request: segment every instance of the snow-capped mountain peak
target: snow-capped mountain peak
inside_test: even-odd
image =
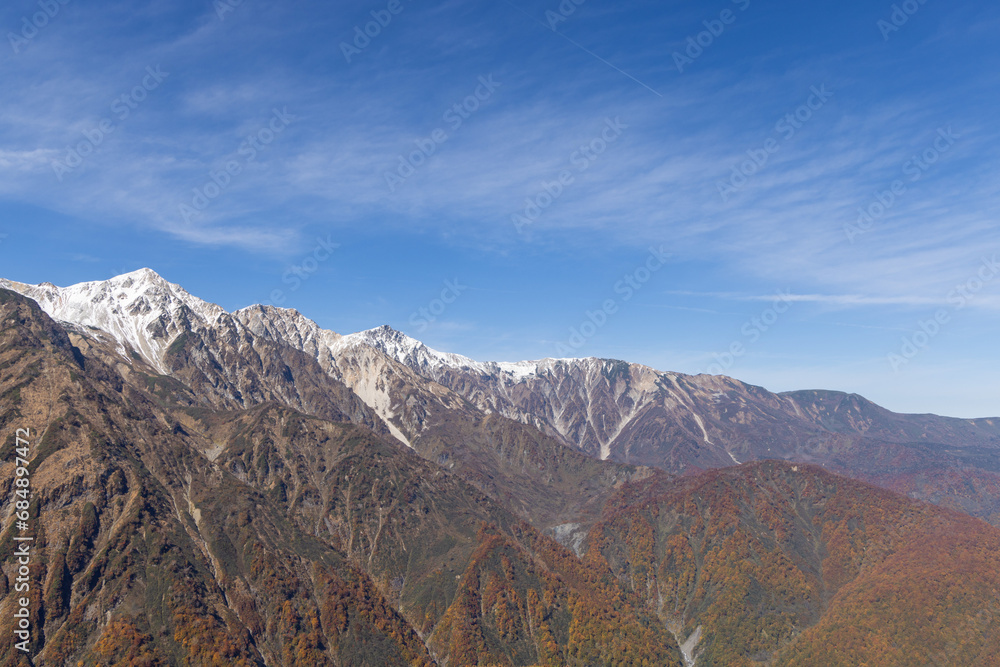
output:
[[[163,374],[169,373],[164,357],[171,344],[185,331],[207,329],[217,324],[227,313],[220,306],[201,300],[147,267],[108,280],[87,282],[63,288],[47,282],[35,285],[0,279],[0,287],[15,291],[36,301],[50,317],[80,327],[103,331],[117,342],[124,357],[132,350]],[[435,378],[450,371],[472,372],[485,376],[495,376],[512,385],[530,378],[560,363],[580,363],[588,360],[553,360],[510,362],[480,362],[459,354],[441,352],[387,325],[345,336],[322,328],[295,310],[256,305],[232,313],[233,318],[256,335],[278,340],[318,357],[337,355],[360,345],[370,347],[428,377]]]
[[[101,330],[113,337],[119,344],[124,355],[131,349],[162,373],[168,372],[162,360],[164,353],[180,334],[192,328],[203,328],[213,325],[225,312],[222,308],[195,297],[178,285],[168,282],[151,269],[145,268],[103,281],[86,282],[67,287],[58,287],[50,283],[31,285],[0,279],[0,286],[33,299],[52,318],[79,326]]]
[[[510,383],[517,383],[535,376],[560,363],[584,363],[595,360],[589,359],[546,359],[535,361],[503,362],[480,362],[459,354],[442,352],[429,347],[425,344],[387,325],[342,337],[336,347],[342,349],[358,345],[366,345],[374,348],[425,376],[437,379],[441,374],[450,370],[472,372],[487,376],[498,376]]]
[[[338,348],[346,348],[361,344],[370,346],[410,367],[429,369],[435,369],[445,366],[474,369],[483,364],[461,355],[441,352],[427,347],[424,343],[386,325],[372,329],[344,336],[339,343]]]

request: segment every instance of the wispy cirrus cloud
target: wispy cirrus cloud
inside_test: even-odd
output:
[[[268,62],[249,46],[256,40],[293,40],[306,29],[273,19],[290,10],[247,6],[222,23],[210,12],[178,21],[146,45],[132,45],[129,63],[108,56],[81,69],[43,75],[29,66],[0,75],[11,88],[35,80],[23,99],[5,104],[0,119],[3,142],[17,145],[0,154],[6,196],[48,204],[70,215],[111,217],[165,231],[192,242],[281,249],[294,244],[298,229],[319,223],[346,227],[371,218],[388,230],[421,228],[513,249],[525,241],[513,235],[508,216],[570,165],[575,151],[592,140],[609,115],[630,125],[621,142],[599,157],[533,227],[529,243],[568,244],[581,231],[635,246],[666,238],[685,254],[733,263],[765,280],[792,278],[834,290],[875,280],[889,288],[900,264],[914,289],[940,288],[984,235],[995,234],[996,172],[963,166],[971,156],[1000,142],[994,130],[972,123],[942,97],[935,102],[906,88],[862,106],[856,92],[855,63],[871,56],[865,49],[840,54],[837,60],[739,78],[706,62],[703,77],[656,80],[666,98],[654,99],[625,78],[580,59],[578,50],[560,47],[555,37],[529,30],[515,12],[501,22],[463,17],[464,2],[402,15],[380,48],[414,49],[414,30],[437,21],[462,26],[453,34],[434,30],[436,48],[463,53],[496,39],[496,46],[528,36],[528,53],[545,53],[546,67],[528,67],[524,60],[475,58],[460,72],[423,62],[386,68],[376,49],[354,66],[325,71],[281,58]],[[868,236],[853,247],[843,242],[843,227],[949,117],[969,138]],[[159,94],[134,112],[67,184],[55,184],[42,166],[109,113],[109,101],[132,85],[145,65],[161,63],[172,75]],[[286,106],[304,119],[297,129],[269,147],[193,225],[179,217],[177,207],[255,131],[274,105]],[[446,124],[442,114],[474,88],[477,75],[491,73],[503,83],[494,100],[466,121],[402,189],[389,193],[384,177],[415,144]],[[718,198],[718,185],[747,154],[774,134],[775,123],[801,103],[813,85],[829,85],[835,96],[727,203]],[[52,40],[31,55],[40,62],[73,61],[81,42]],[[961,197],[947,203],[948,240],[940,241],[943,196],[958,192]],[[312,10],[317,21],[350,31],[352,18],[337,19]],[[916,239],[934,238],[934,249],[913,248]],[[111,27],[94,19],[89,27],[99,35]],[[76,17],[72,34],[83,33],[83,15]],[[246,63],[230,55],[247,46]],[[847,262],[859,269],[848,273],[835,270]]]
[[[773,302],[779,297],[788,303],[807,303],[848,307],[892,306],[939,307],[955,305],[946,295],[939,298],[918,295],[878,296],[855,294],[797,294],[778,289],[776,293],[748,295],[735,293],[715,292],[669,291],[664,293],[677,296],[687,296],[741,302]],[[1000,297],[985,296],[966,302],[968,306],[993,309],[1000,309]]]

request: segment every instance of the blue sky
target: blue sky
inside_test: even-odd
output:
[[[971,417],[999,415],[996,335],[1000,311],[999,208],[1000,6],[971,2],[768,2],[444,1],[312,2],[13,0],[0,8],[0,275],[20,281],[66,284],[109,277],[145,266],[230,310],[265,301],[296,309],[343,334],[387,323],[436,347],[481,359],[515,360],[553,356],[611,356],[687,373],[720,372],[775,390],[830,388],[860,393],[894,410]]]

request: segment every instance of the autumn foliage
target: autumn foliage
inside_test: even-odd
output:
[[[685,639],[701,627],[704,636],[697,648],[699,666],[768,664],[798,666],[995,665],[1000,632],[994,623],[1000,608],[999,532],[982,522],[806,466],[766,462],[731,470],[706,473],[669,492],[617,510],[594,530],[587,561],[610,569]]]
[[[604,572],[587,566],[562,547],[526,528],[506,535],[491,526],[483,526],[480,545],[463,576],[458,594],[430,641],[458,665],[543,665],[547,666],[634,665],[665,666],[682,664],[677,646],[663,626]]]

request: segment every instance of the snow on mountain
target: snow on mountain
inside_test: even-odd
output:
[[[458,391],[482,409],[543,427],[547,423],[569,443],[580,447],[581,427],[575,413],[549,384],[561,387],[567,374],[599,381],[606,362],[596,359],[507,362],[480,362],[458,354],[440,352],[388,326],[344,336],[322,328],[295,310],[256,305],[229,314],[220,307],[196,298],[176,284],[169,283],[153,271],[146,268],[105,281],[83,283],[63,288],[47,283],[31,285],[0,279],[0,285],[34,299],[49,316],[93,335],[97,329],[116,341],[123,358],[136,354],[165,376],[171,373],[165,354],[185,331],[215,331],[229,341],[232,327],[245,330],[251,336],[290,346],[314,357],[328,375],[348,386],[389,425],[395,437],[410,445],[404,431],[420,432],[427,417],[415,406],[404,404],[405,392],[399,392],[399,386],[422,387],[428,379],[455,390],[463,377],[472,377],[480,388],[476,395]],[[546,377],[541,393],[555,400],[555,404],[541,407],[536,400],[524,400],[538,389],[527,385]],[[448,403],[459,400],[444,389],[428,388],[426,400]],[[618,432],[617,420],[606,428]],[[603,457],[610,453],[602,441]],[[584,416],[590,418],[590,409],[583,409]],[[631,414],[634,405],[622,408]]]
[[[421,342],[387,326],[376,328],[342,337],[336,347],[342,349],[357,345],[366,345],[377,349],[425,376],[436,377],[441,371],[449,369],[478,373],[487,376],[500,376],[513,384],[535,376],[561,362],[579,362],[585,360],[564,360],[548,359],[537,361],[503,362],[480,362],[458,354],[441,352],[430,348]]]
[[[417,365],[421,367],[434,368],[442,366],[450,366],[462,368],[475,368],[482,365],[477,362],[461,355],[439,352],[428,347],[421,342],[387,326],[377,328],[345,336],[340,341],[338,347],[345,348],[357,345],[368,345],[409,366]]]
[[[82,283],[68,287],[58,287],[50,283],[31,285],[0,278],[0,287],[15,291],[35,300],[48,315],[60,321],[91,329],[98,329],[112,336],[119,344],[124,355],[133,350],[161,372],[168,372],[163,363],[163,354],[186,327],[210,328],[227,314],[224,309],[193,296],[177,284],[170,283],[150,269],[142,269],[107,280]],[[343,336],[323,328],[294,310],[256,305],[232,314],[257,335],[265,333],[272,339],[279,339],[314,356],[337,355],[342,351],[358,345],[367,345],[423,374],[431,375],[449,369],[475,372],[487,376],[499,376],[512,383],[517,383],[543,372],[561,360],[506,362],[479,362],[458,354],[440,352],[388,326]]]
[[[318,359],[321,363],[331,356],[332,351],[343,338],[340,334],[320,328],[316,323],[295,310],[261,305],[255,305],[234,312],[232,316],[257,336],[265,336],[273,340],[283,342]]]
[[[387,367],[392,364],[391,358],[374,345],[366,344],[363,338],[353,338],[345,343],[348,338],[324,329],[295,310],[256,305],[235,312],[232,316],[255,336],[281,342],[302,351],[316,359],[326,373],[349,387],[367,405],[381,417],[395,437],[409,447],[413,445],[403,432],[401,416],[405,408],[391,390],[393,370]]]
[[[450,371],[469,372],[486,377],[502,376],[509,382],[516,382],[536,373],[540,362],[502,363],[481,363],[460,355],[439,352],[408,336],[387,326],[344,336],[323,329],[296,311],[268,306],[252,306],[233,313],[233,318],[255,335],[283,342],[314,357],[328,374],[349,387],[386,422],[395,437],[408,445],[413,446],[404,432],[419,433],[426,427],[427,412],[421,407],[421,401],[440,403],[449,409],[461,409],[461,401],[452,393],[429,381]],[[420,394],[421,400],[411,400]]]
[[[323,373],[350,389],[402,442],[419,448],[423,437],[449,420],[449,411],[494,414],[535,427],[568,446],[597,458],[659,467],[672,472],[719,467],[765,458],[783,458],[820,463],[831,460],[867,475],[890,469],[896,460],[911,460],[913,443],[958,443],[963,447],[999,447],[1000,440],[994,420],[945,420],[937,417],[895,415],[855,396],[813,391],[777,394],[722,376],[687,376],[620,361],[587,358],[509,363],[479,362],[461,355],[439,352],[387,326],[345,336],[324,329],[294,310],[255,305],[230,315],[146,269],[101,282],[90,282],[64,288],[47,283],[33,286],[0,279],[0,285],[37,301],[45,313],[84,334],[116,341],[123,359],[140,357],[164,375],[173,375],[172,351],[184,352],[189,368],[202,368],[224,387],[235,387],[233,402],[277,396],[292,405],[304,405],[293,380],[283,386],[281,364],[260,364],[259,352],[272,361],[283,346],[297,349],[318,360]],[[943,467],[960,471],[966,454],[941,454],[926,449],[928,475]],[[829,459],[833,451],[849,452],[853,459]],[[981,510],[991,517],[997,506],[986,503]]]
[[[31,285],[0,279],[0,286],[22,294],[36,301],[45,313],[54,319],[90,329],[98,329],[112,336],[119,344],[121,353],[127,357],[132,350],[165,375],[168,371],[163,362],[164,353],[179,335],[190,329],[211,327],[225,312],[222,308],[193,296],[178,285],[169,283],[151,269],[141,269],[106,281],[87,282],[63,288],[49,283]]]
[[[643,366],[595,358],[573,359],[549,359],[519,362],[479,362],[461,355],[438,352],[413,338],[384,326],[344,337],[336,344],[333,354],[338,357],[351,348],[376,349],[406,366],[419,375],[451,389],[480,409],[534,426],[563,442],[605,460],[611,457],[616,443],[637,418],[653,406],[666,404],[692,416],[698,440],[713,447],[704,423],[684,391],[677,387],[677,394],[667,385],[676,383],[676,374],[662,373]]]

